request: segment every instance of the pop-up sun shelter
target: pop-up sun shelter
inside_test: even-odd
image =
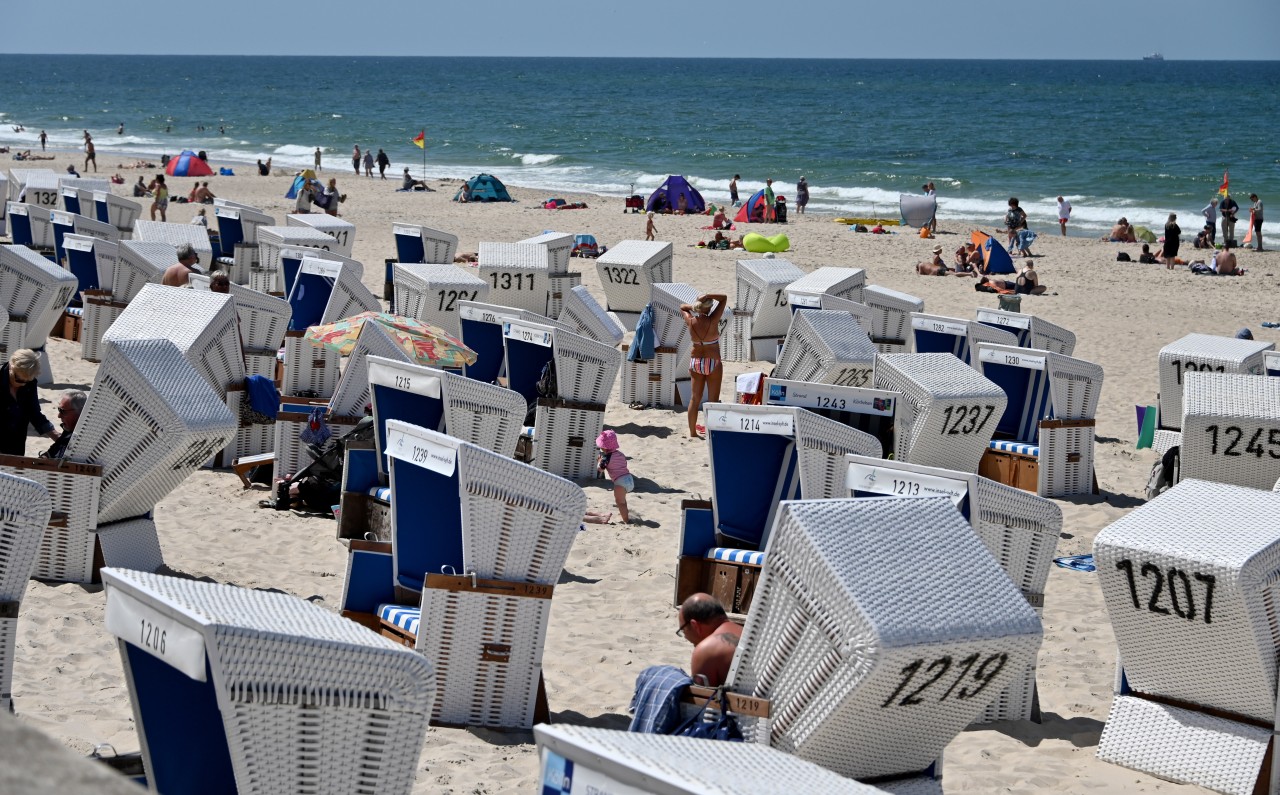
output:
[[[767,208],[766,209],[763,188],[754,194],[742,205],[734,219],[737,223],[748,222],[764,222]]]
[[[190,150],[183,150],[180,155],[170,160],[165,169],[167,175],[174,176],[191,177],[210,176],[215,174],[207,163]]]
[[[488,174],[479,174],[466,182],[470,189],[469,202],[490,202],[501,201],[508,202],[513,201],[503,183],[497,178]],[[461,195],[461,188],[455,196],[453,200],[458,201]]]
[[[671,212],[679,209],[680,196],[683,196],[686,203],[685,212],[700,214],[706,212],[706,204],[700,193],[688,183],[684,177],[672,175],[668,177],[660,187],[651,194],[646,203],[646,210],[657,212]]]
[[[976,230],[971,233],[971,241],[981,250],[986,269],[986,274],[990,275],[1015,273],[1015,269],[1010,255],[1001,244],[989,235]]]

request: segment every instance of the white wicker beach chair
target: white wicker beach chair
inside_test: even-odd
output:
[[[20,604],[36,563],[44,528],[49,524],[52,508],[51,498],[44,486],[33,481],[0,473],[0,712],[12,712],[12,675]]]
[[[816,269],[792,282],[786,289],[788,296],[788,303],[794,308],[803,307],[817,309],[822,308],[822,296],[830,296],[861,303],[862,299],[866,276],[865,270],[858,268],[824,266]]]
[[[571,234],[548,231],[533,237],[516,242],[520,245],[536,245],[545,248],[549,254],[548,262],[549,270],[552,275],[564,274],[568,272],[572,249],[575,243],[575,236]]]
[[[103,469],[97,519],[98,525],[143,515],[234,437],[238,421],[226,407],[223,396],[214,391],[173,342],[163,339],[125,340],[107,344],[105,356],[67,452],[68,459],[100,465]]]
[[[543,315],[547,315],[550,286],[550,263],[552,258],[550,253],[544,246],[507,243],[481,242],[479,248],[478,276],[491,286],[487,298],[490,303],[517,308]]]
[[[1280,475],[1280,379],[1245,375],[1189,372],[1184,375],[1182,433],[1180,457],[1181,477],[1270,490]]]
[[[389,335],[381,324],[367,321],[362,327],[354,348],[348,357],[334,392],[329,401],[329,412],[330,416],[357,417],[366,416],[366,408],[370,403],[370,384],[367,357],[374,356],[407,364],[412,362],[409,356]]]
[[[113,569],[103,571],[107,592],[106,625],[117,637],[151,791],[207,791],[272,794],[290,792],[343,793],[410,793],[435,696],[435,677],[427,659],[293,595]]]
[[[5,173],[0,172],[0,236],[8,235],[8,224],[7,207],[9,198],[8,187],[9,183],[8,178]]]
[[[54,383],[45,346],[48,336],[76,293],[79,280],[72,274],[23,245],[0,246],[0,306],[6,314],[7,324],[0,333],[0,355],[5,361],[17,349],[28,348],[37,352],[40,358],[39,384],[46,385]]]
[[[155,242],[166,243],[175,248],[183,244],[190,244],[198,254],[199,267],[203,270],[212,270],[214,263],[213,249],[207,228],[199,225],[137,220],[135,224],[132,239],[145,242]]]
[[[829,310],[801,309],[793,313],[790,328],[773,374],[776,378],[855,387],[870,387],[873,383],[877,349],[866,332],[849,313]]]
[[[747,737],[853,778],[941,776],[940,757],[945,746],[1033,662],[1041,640],[1041,621],[947,498],[878,498],[784,502],[774,523],[755,600],[726,683],[731,692],[769,700],[769,719],[742,718]]]
[[[876,325],[875,320],[879,313],[866,304],[830,295],[821,295],[819,309],[831,311],[840,311],[850,313],[869,336],[875,329]]]
[[[1017,336],[1010,331],[983,324],[976,320],[970,321],[956,318],[913,312],[910,316],[914,353],[949,353],[959,358],[966,364],[976,367],[977,347],[979,343],[991,343],[1013,347],[1017,346]]]
[[[1280,376],[1280,352],[1274,351],[1268,351],[1263,353],[1263,374],[1267,376],[1274,377]]]
[[[79,282],[78,291],[81,295],[88,290],[110,292],[111,282],[119,257],[118,244],[107,240],[74,234],[65,234],[62,240],[65,267],[77,276]],[[78,296],[79,302],[83,300],[82,296]]]
[[[209,292],[148,284],[136,295],[103,336],[104,344],[128,340],[167,339],[174,343],[191,364],[221,397],[229,388],[242,385],[245,375],[236,307],[231,296]]]
[[[314,249],[335,253],[336,243],[332,237],[317,229],[307,226],[262,226],[257,229],[259,248],[258,267],[252,271],[249,286],[260,291],[271,293],[281,292],[287,295],[291,288],[291,279],[287,276],[281,252],[303,250],[302,256],[294,256],[296,262],[304,256],[318,256],[307,250]]]
[[[123,197],[117,196],[108,191],[94,190],[93,194],[94,206],[94,216],[96,220],[111,224],[120,232],[122,240],[131,237],[135,223],[140,216],[142,208],[140,204]]]
[[[794,406],[804,408],[873,436],[879,440],[884,454],[894,452],[897,432],[896,412],[900,394],[891,391],[805,382],[768,377],[764,379],[763,404],[771,406]]]
[[[81,213],[81,190],[73,185],[60,184],[59,189],[60,211],[77,215]],[[90,218],[93,214],[93,207],[88,207]],[[91,203],[92,191],[86,191],[90,198],[90,205]]]
[[[63,211],[85,216],[92,219],[96,218],[93,195],[95,191],[111,192],[112,182],[105,178],[77,177],[61,174],[58,181],[59,187],[58,191]]]
[[[821,767],[771,748],[732,742],[705,742],[692,738],[627,732],[566,724],[557,726],[539,725],[533,729],[540,756],[539,780],[544,792],[562,793],[579,787],[582,791],[645,793],[660,795],[774,795],[791,792],[813,795],[868,795],[887,791],[848,779]]]
[[[1257,782],[1276,741],[1277,659],[1280,653],[1274,603],[1280,576],[1280,530],[1274,518],[1280,510],[1280,494],[1232,485],[1186,480],[1100,531],[1093,549],[1099,580],[1117,642],[1120,662],[1115,695],[1098,750],[1098,758],[1171,780],[1196,784],[1225,793],[1277,792],[1275,777]]]
[[[917,297],[876,285],[869,285],[864,288],[862,302],[873,310],[873,327],[869,334],[881,353],[901,353],[906,351],[909,344],[910,328],[909,319],[910,313],[924,312],[924,300]]]
[[[591,338],[603,343],[617,346],[625,336],[626,330],[616,316],[598,303],[586,287],[579,285],[574,287],[566,293],[557,319],[563,324],[570,326],[574,332]]]
[[[257,230],[262,227],[275,225],[275,219],[259,209],[215,199],[214,215],[217,221],[219,244],[219,255],[216,260],[218,267],[225,270],[233,283],[246,286],[250,281],[253,270],[260,266],[260,251]]]
[[[453,335],[459,334],[458,305],[459,301],[486,301],[490,291],[490,283],[477,276],[475,270],[451,264],[416,264],[394,263],[393,268],[396,313],[438,326]]]
[[[44,208],[46,210],[57,209],[59,182],[62,175],[48,168],[10,168],[9,173],[9,200],[25,202]]]
[[[54,236],[55,250],[55,261],[62,263],[66,260],[66,252],[63,246],[64,239],[68,234],[94,238],[115,243],[119,242],[119,232],[112,226],[81,215],[63,211],[51,211],[50,221]]]
[[[311,227],[332,237],[336,246],[330,250],[351,258],[356,236],[356,226],[351,222],[338,217],[322,213],[308,213],[306,214],[290,214],[286,216],[286,226],[301,227]]]
[[[786,334],[790,321],[791,309],[788,302],[787,286],[803,276],[805,272],[785,259],[760,259],[756,260],[739,260],[736,264],[737,279],[736,298],[722,338],[722,357],[727,361],[776,361],[778,345]]]
[[[452,264],[457,253],[458,239],[456,235],[424,226],[400,222],[395,222],[392,229],[396,247],[396,261],[403,263],[432,264]]]
[[[670,242],[623,240],[596,259],[597,273],[605,294],[607,306],[627,329],[634,329],[639,314],[650,301],[652,284],[673,282],[673,249]]]
[[[1203,334],[1190,334],[1160,349],[1159,358],[1159,412],[1161,428],[1179,430],[1183,412],[1183,393],[1184,373],[1193,371],[1259,375],[1263,373],[1263,353],[1274,349],[1274,343],[1230,338]]]
[[[117,246],[114,267],[104,281],[100,273],[103,290],[87,292],[84,297],[83,325],[81,331],[81,357],[91,361],[100,361],[103,354],[101,345],[103,336],[133,298],[148,284],[159,284],[166,269],[176,263],[175,248],[167,243],[124,240]]]
[[[1069,356],[1073,354],[1076,341],[1075,333],[1037,316],[994,309],[978,308],[976,312],[976,320],[982,324],[1003,329],[1017,335],[1016,345],[1020,347],[1046,350],[1062,355]]]
[[[303,258],[288,297],[292,312],[289,328],[296,331],[350,317],[365,311],[382,311],[379,299],[360,282],[360,273],[345,263],[307,256]]]
[[[52,499],[52,511],[66,518],[46,527],[39,543],[38,555],[31,577],[44,580],[87,583],[94,579],[94,564],[99,493],[102,467],[70,461],[0,455],[0,471],[41,484]],[[123,562],[113,561],[120,565],[129,565],[130,561]]]
[[[1103,368],[1093,363],[1042,350],[978,343],[976,369],[1005,392],[1009,402],[995,427],[996,436],[982,462],[982,474],[1004,483],[1030,489],[1032,483],[1020,476],[1026,465],[1034,468],[1035,491],[1042,496],[1054,497],[1094,493],[1094,459],[1095,417],[1103,382]]]
[[[292,311],[288,302],[284,299],[257,291],[241,284],[231,283],[230,295],[234,302],[239,323],[241,345],[246,357],[269,355],[273,361],[283,341]],[[210,280],[208,275],[192,274],[189,278],[189,284],[193,289],[208,291]],[[250,373],[267,375],[267,373]]]
[[[24,245],[42,254],[52,255],[55,248],[54,236],[51,221],[51,210],[37,205],[10,201],[7,205],[7,213],[10,224],[10,237],[15,245]]]
[[[998,386],[950,354],[882,354],[876,363],[875,387],[898,392],[901,396],[897,411],[900,431],[896,439],[895,460],[975,473],[1009,401]]]
[[[853,455],[848,455],[848,495],[857,498],[889,496],[928,497],[947,496],[973,528],[993,557],[1039,615],[1043,612],[1046,585],[1062,527],[1062,510],[1052,501],[974,474]],[[977,722],[1001,720],[1040,720],[1034,658],[1025,671],[991,701]]]
[[[658,282],[651,286],[650,304],[652,308],[655,349],[654,357],[646,361],[631,361],[624,356],[620,370],[619,401],[628,405],[637,403],[647,406],[674,407],[692,400],[688,364],[692,344],[687,327],[679,309],[682,304],[691,304],[699,295],[692,286],[681,283]],[[629,346],[623,346],[624,354],[629,350]]]
[[[459,338],[478,355],[476,362],[464,367],[464,375],[488,383],[494,383],[505,370],[505,348],[504,325],[510,322],[554,327],[574,332],[570,326],[535,312],[500,305],[461,300],[458,304],[459,324]]]

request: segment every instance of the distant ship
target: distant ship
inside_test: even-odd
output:
[[[1164,57],[1161,53],[1157,52],[1147,55],[1143,56],[1143,61],[1163,61]]]

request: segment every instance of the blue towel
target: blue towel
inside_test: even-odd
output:
[[[646,362],[655,358],[655,335],[653,327],[654,321],[652,304],[648,304],[641,313],[636,326],[634,339],[628,351],[628,362]]]
[[[273,381],[265,376],[257,375],[251,375],[245,379],[245,385],[251,409],[255,413],[260,414],[274,421],[276,419],[280,402],[280,396]]]
[[[682,694],[693,681],[686,673],[673,665],[649,666],[641,672],[637,679],[635,692],[630,707],[633,718],[628,730],[632,732],[662,734],[670,734],[680,723],[679,701]]]

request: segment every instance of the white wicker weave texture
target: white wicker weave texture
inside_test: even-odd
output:
[[[878,315],[878,311],[873,309],[866,304],[824,294],[820,299],[820,309],[850,313],[868,335],[872,334],[875,328],[875,319]]]
[[[574,780],[583,785],[598,775],[606,780],[600,784],[603,792],[611,790],[608,785],[618,783],[660,795],[770,795],[791,792],[807,795],[866,795],[885,791],[854,781],[775,749],[739,743],[708,743],[684,737],[634,733],[567,724],[535,726],[534,735],[543,754],[543,774],[557,772],[548,763],[547,750],[573,763]]]
[[[394,237],[419,238],[420,244],[424,251],[423,262],[430,264],[449,264],[453,262],[457,252],[458,240],[457,236],[450,233],[419,225],[397,222],[392,224]]]
[[[594,476],[596,459],[594,441],[603,429],[604,419],[603,406],[599,408],[573,408],[566,406],[548,406],[538,405],[535,414],[535,427],[534,465],[540,469],[562,477],[574,479],[585,479]]]
[[[155,632],[200,636],[204,647],[239,793],[329,792],[336,793],[409,793],[435,695],[432,667],[423,657],[325,609],[289,595],[106,568],[108,625],[116,618],[128,618],[116,627],[124,657],[126,644],[167,662],[165,651],[147,644],[146,625],[149,619]],[[136,713],[140,691],[151,684],[133,676],[126,659],[126,674]],[[138,723],[148,770],[154,770],[147,738],[148,726]],[[135,629],[140,614],[144,630]]]
[[[788,301],[787,286],[806,275],[799,267],[784,259],[758,259],[754,260],[738,260],[736,264],[737,288],[733,309],[753,315],[751,337],[781,336],[786,334],[791,318],[791,309]]]
[[[607,300],[608,310],[617,312],[640,313],[650,300],[651,286],[656,283],[673,282],[672,257],[672,244],[667,242],[623,240],[596,259],[597,272]]]
[[[132,238],[139,241],[164,243],[174,247],[189,243],[198,255],[200,268],[207,271],[213,267],[213,253],[207,227],[197,225],[139,220],[135,224]]]
[[[76,276],[28,248],[24,246],[6,245],[0,247],[0,299],[11,324],[19,318],[25,321],[25,333],[21,341],[16,341],[20,347],[40,348],[44,345],[51,330],[73,297],[78,287]]]
[[[233,438],[239,422],[225,406],[224,399],[211,388],[171,341],[160,339],[122,341],[109,344],[66,457],[104,466],[98,520],[102,524],[147,513],[183,480]]]
[[[825,295],[857,302],[861,302],[865,285],[866,271],[860,268],[832,267],[823,266],[816,269],[794,281],[788,286],[789,302],[794,306],[804,306],[812,308],[821,308],[821,297]]]
[[[1277,658],[1280,621],[1273,608],[1280,585],[1280,526],[1274,521],[1280,508],[1280,494],[1231,485],[1184,479],[1177,486],[1105,528],[1095,539],[1094,550],[1098,574],[1128,681],[1134,690],[1240,714],[1271,724],[1275,720]]]
[[[52,508],[51,498],[44,486],[31,480],[0,473],[0,605],[3,609],[0,618],[0,710],[11,711],[11,685],[19,605],[36,562],[43,532],[49,521]]]
[[[32,480],[42,485],[50,495],[53,510],[68,515],[66,528],[46,527],[39,544],[39,552],[32,576],[41,579],[87,583],[92,581],[99,496],[100,477],[76,465],[65,465],[55,468],[34,468],[23,466],[1,466],[0,470],[9,474]]]
[[[479,248],[478,276],[491,286],[487,298],[489,302],[545,315],[547,310],[550,281],[549,253],[543,246],[481,242]]]
[[[549,271],[551,275],[555,275],[567,273],[572,250],[575,244],[575,236],[571,234],[552,232],[546,232],[542,234],[516,242],[521,245],[535,245],[543,247],[547,251]]]
[[[166,269],[176,263],[176,254],[174,246],[166,243],[134,240],[121,241],[118,251],[119,257],[112,279],[112,300],[126,304],[148,283],[159,284]]]
[[[355,346],[349,356],[330,401],[328,411],[331,416],[365,417],[365,409],[370,401],[370,390],[367,357],[374,356],[411,364],[411,358],[389,335],[381,324],[374,322],[366,322],[362,326]]]
[[[1184,378],[1181,465],[1181,477],[1233,484],[1267,490],[1280,478],[1280,378],[1212,373],[1188,372]]]
[[[1238,339],[1202,334],[1190,334],[1161,348],[1158,358],[1160,423],[1163,428],[1179,430],[1183,412],[1182,406],[1184,374],[1191,371],[1236,374],[1261,374],[1263,370],[1263,353],[1274,348],[1274,343]]]
[[[614,346],[594,340],[588,337],[553,328],[551,332],[557,373],[557,388],[560,397],[566,400],[603,404],[607,402],[614,385],[617,381],[622,362],[621,352]]]
[[[242,349],[248,351],[276,351],[281,347],[292,311],[287,301],[233,282],[230,294],[234,300],[239,323]]]
[[[925,307],[924,299],[877,285],[869,285],[864,288],[862,302],[874,311],[872,337],[877,344],[896,345],[906,344],[909,332],[909,314],[913,312],[923,312]]]
[[[877,351],[867,334],[850,313],[837,311],[804,309],[794,313],[783,349],[772,377],[845,386],[869,387],[873,384],[874,368]]]
[[[688,358],[692,344],[687,325],[679,308],[684,304],[692,304],[698,297],[698,291],[690,285],[681,283],[655,283],[651,290],[651,302],[654,318],[653,326],[655,345],[659,347],[677,348],[680,358]]]
[[[440,327],[455,336],[459,333],[458,301],[486,301],[491,286],[472,271],[450,264],[413,264],[395,263],[393,271],[397,314],[414,318]]]
[[[351,257],[356,235],[356,226],[348,221],[323,213],[308,213],[286,215],[286,226],[303,227],[310,227],[320,231],[331,237],[334,241],[332,250],[347,257]]]
[[[763,572],[727,684],[736,692],[771,699],[771,717],[766,721],[743,720],[753,738],[853,778],[920,772],[938,759],[944,747],[1032,662],[1041,641],[1040,620],[948,499],[931,497],[782,502],[768,546]]]
[[[609,313],[595,300],[586,287],[579,285],[569,290],[565,295],[558,319],[572,328],[575,332],[592,338],[600,342],[616,346],[622,341],[626,331],[617,318]]]

